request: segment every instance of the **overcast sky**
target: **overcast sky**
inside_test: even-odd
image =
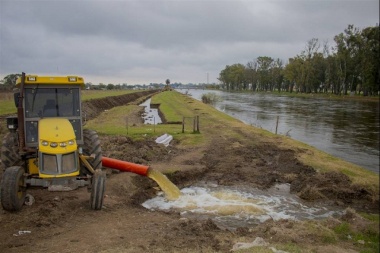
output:
[[[84,77],[86,82],[112,84],[124,83],[135,84],[164,83],[167,78],[173,82],[211,83],[216,82],[220,72],[227,65],[238,63],[245,64],[260,56],[267,56],[281,59],[286,63],[289,58],[301,53],[309,39],[316,38],[322,43],[327,40],[333,46],[333,37],[345,31],[349,23],[361,29],[370,26],[375,26],[379,21],[379,0],[248,0],[244,1],[232,0],[219,1],[215,0],[135,0],[39,0],[0,0],[0,79],[11,73],[21,73],[45,75],[79,75]]]

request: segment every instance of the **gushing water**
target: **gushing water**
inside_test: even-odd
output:
[[[302,220],[309,219],[319,219],[328,217],[343,212],[340,210],[333,210],[323,206],[311,205],[303,202],[302,200],[288,192],[289,185],[280,185],[273,188],[268,191],[263,191],[256,189],[230,188],[214,185],[204,185],[200,186],[194,186],[182,189],[179,197],[175,200],[169,201],[160,195],[143,203],[143,207],[153,210],[164,210],[162,211],[177,210],[184,217],[192,217],[200,219],[205,219],[210,218],[221,227],[234,228],[241,226],[247,226],[257,224],[269,219],[277,220],[284,219]]]
[[[147,176],[157,182],[161,189],[165,194],[166,198],[169,200],[175,200],[179,198],[181,194],[181,193],[177,186],[172,183],[167,177],[160,172],[151,168],[149,168]]]

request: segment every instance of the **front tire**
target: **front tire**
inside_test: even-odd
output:
[[[91,195],[90,199],[90,203],[91,209],[96,210],[101,210],[102,208],[104,196],[105,188],[106,176],[104,172],[98,169],[94,171],[96,172],[95,173],[92,178]]]
[[[24,203],[26,194],[26,188],[24,175],[25,171],[22,167],[18,166],[14,166],[6,169],[3,176],[1,183],[1,203],[4,210],[11,211],[19,211]]]

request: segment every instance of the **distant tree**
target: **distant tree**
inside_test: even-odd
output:
[[[99,89],[103,90],[101,89],[106,89],[107,86],[105,84],[101,83],[100,82],[98,86],[99,88]]]
[[[234,64],[230,66],[228,64],[225,69],[220,72],[218,80],[222,81],[222,88],[229,90],[240,90],[244,89],[248,87],[248,83],[246,78],[245,77],[245,66],[241,64]]]
[[[266,90],[264,91],[272,90],[272,86],[273,84],[271,80],[272,79],[271,77],[270,70],[272,66],[273,61],[274,61],[271,57],[265,56],[261,56],[257,58],[258,70],[257,68],[258,78],[258,90],[262,91]]]
[[[111,90],[115,89],[115,85],[110,83],[107,85],[107,90]]]
[[[219,74],[218,80],[221,82],[220,87],[225,90],[243,90],[262,91],[285,90],[290,92],[295,91],[304,93],[331,92],[335,94],[342,94],[346,95],[349,92],[361,92],[365,95],[370,95],[379,94],[380,90],[380,39],[380,30],[378,25],[360,30],[352,25],[348,25],[344,32],[339,34],[334,37],[335,46],[330,47],[326,41],[320,51],[320,44],[318,38],[314,38],[306,42],[305,48],[300,54],[288,59],[288,63],[284,66],[283,62],[279,59],[275,60],[267,56],[260,56],[252,61],[248,62],[246,66],[239,64],[227,65]]]
[[[283,70],[284,68],[283,63],[281,59],[277,58],[274,62],[273,60],[271,71],[270,71],[272,78],[272,82],[274,86],[273,89],[277,89],[280,93],[281,92],[284,78]]]
[[[88,89],[92,89],[93,84],[90,82],[86,83],[85,84],[85,88]]]
[[[375,94],[380,91],[380,44],[379,40],[380,36],[380,30],[378,25],[374,27],[368,27],[362,30],[360,35],[361,39],[361,47],[362,49],[360,57],[360,74],[361,88],[364,92],[364,95],[371,94]]]
[[[15,87],[16,83],[16,81],[20,76],[21,78],[21,74],[10,74],[6,76],[5,76],[1,82],[2,86],[0,89],[6,90],[10,90]]]
[[[256,91],[257,87],[257,82],[258,78],[257,71],[257,65],[258,65],[256,60],[255,60],[248,62],[246,66],[245,77],[247,81],[251,84],[251,89],[252,91]]]

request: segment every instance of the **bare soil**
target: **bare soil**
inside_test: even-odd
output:
[[[291,183],[291,192],[306,200],[350,209],[346,216],[337,219],[331,218],[314,224],[315,228],[311,228],[309,223],[287,220],[276,221],[270,220],[254,227],[242,227],[235,230],[221,229],[210,220],[183,219],[178,212],[149,211],[140,205],[157,194],[157,184],[148,178],[128,173],[119,173],[108,169],[104,208],[99,211],[89,210],[89,194],[84,187],[70,192],[50,192],[45,189],[28,189],[28,193],[36,199],[32,206],[24,206],[20,212],[10,213],[0,209],[0,252],[229,252],[236,242],[251,242],[257,237],[261,237],[272,246],[287,244],[296,244],[304,252],[358,252],[361,246],[355,241],[339,241],[332,244],[321,231],[320,226],[325,229],[344,222],[348,222],[359,231],[365,231],[371,223],[359,216],[355,212],[379,213],[379,196],[353,184],[348,177],[340,173],[319,173],[314,169],[298,162],[296,153],[304,150],[281,149],[272,143],[259,141],[243,129],[236,129],[236,134],[246,138],[220,137],[217,130],[209,130],[205,129],[203,133],[214,137],[211,142],[196,148],[185,147],[175,140],[167,147],[155,143],[153,139],[136,141],[124,136],[101,136],[103,155],[135,163],[145,164],[164,172],[169,169],[168,178],[180,188],[186,187],[201,181],[209,181],[228,186],[245,186],[267,189],[277,183]],[[94,118],[99,114],[95,108],[99,107],[88,102],[87,109]]]

